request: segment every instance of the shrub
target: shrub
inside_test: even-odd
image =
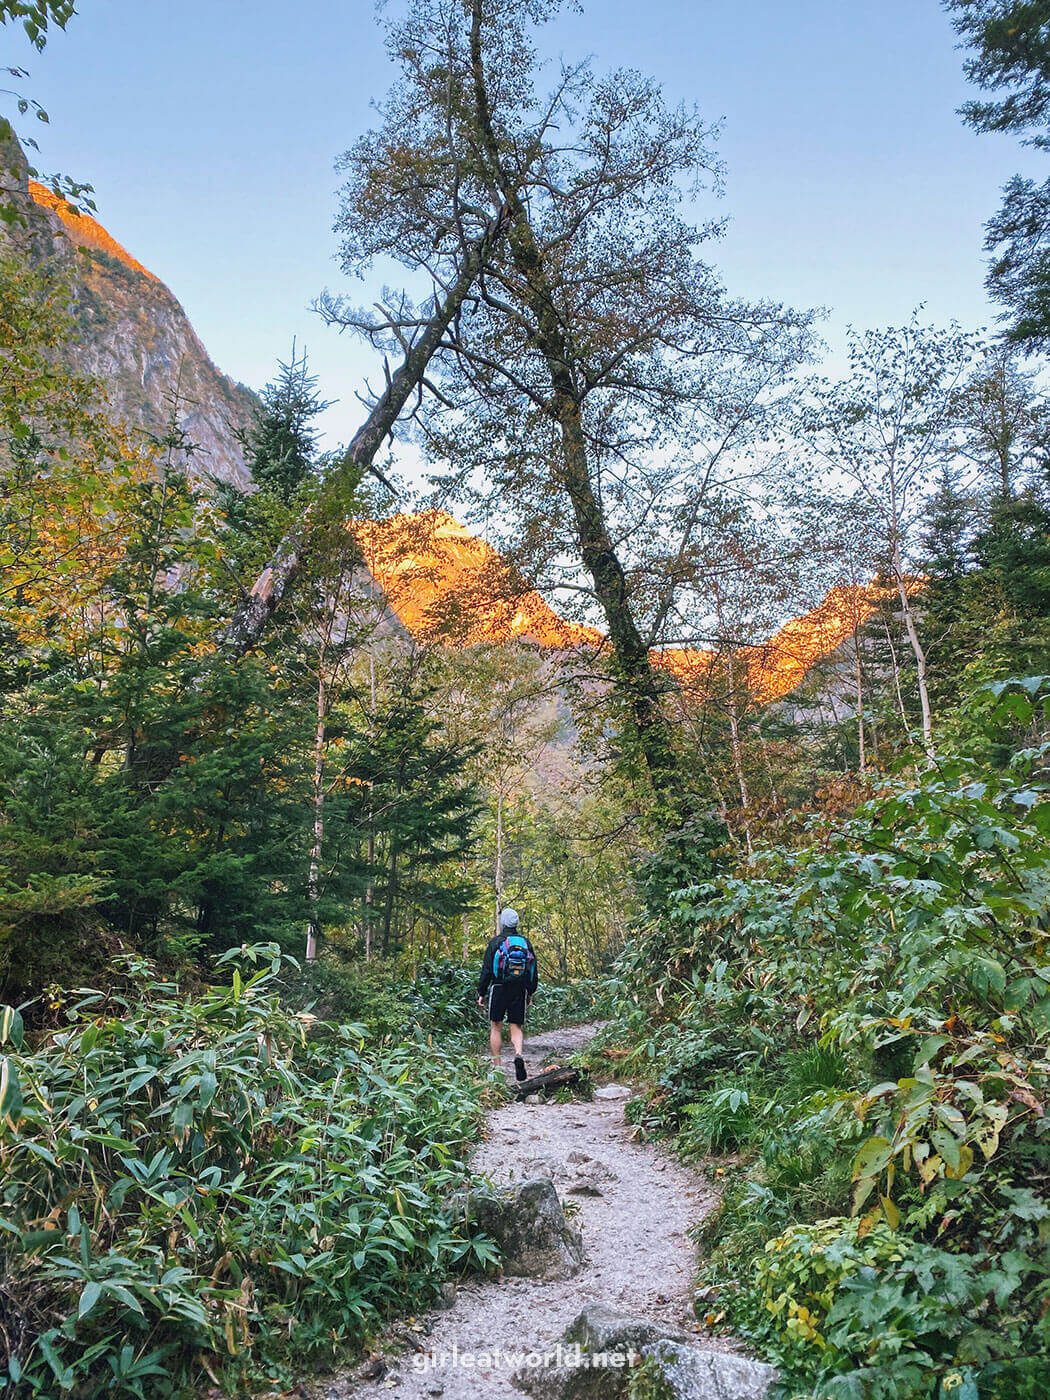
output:
[[[0,1388],[14,1397],[165,1397],[213,1382],[229,1388],[277,1374],[288,1351],[299,1361],[330,1355],[336,1343],[362,1340],[384,1312],[407,1299],[424,1299],[447,1270],[494,1257],[484,1238],[471,1239],[444,1202],[464,1177],[464,1157],[476,1134],[479,1080],[443,1050],[414,1041],[369,1051],[367,1033],[357,1025],[328,1026],[323,1036],[307,1036],[311,1017],[285,1011],[272,991],[281,967],[275,950],[268,950],[262,966],[187,999],[142,961],[128,962],[135,996],[81,992],[68,1013],[70,1025],[30,1052],[23,1043],[19,1016],[9,1010],[0,1023],[0,1172],[3,1200],[0,1241],[0,1318],[6,1361]]]
[[[719,1297],[710,1320],[725,1320],[786,1366],[790,1393],[867,1400],[1032,1400],[1050,1392],[1050,1062],[1050,949],[1045,908],[1050,881],[1050,808],[1046,744],[1003,753],[1003,768],[989,769],[986,751],[997,733],[1043,737],[1050,708],[1050,680],[1035,678],[989,686],[977,697],[982,754],[942,756],[937,766],[890,780],[850,814],[830,809],[796,849],[759,847],[737,873],[707,872],[671,896],[662,921],[627,948],[616,969],[617,1014],[608,1036],[631,1046],[626,1064],[650,1083],[633,1117],[647,1131],[673,1133],[686,1152],[742,1148],[746,1160],[715,1169],[726,1185],[720,1208],[704,1228],[706,1297]]]

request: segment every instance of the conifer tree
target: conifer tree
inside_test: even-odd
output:
[[[298,356],[294,342],[290,362],[278,361],[278,374],[264,389],[252,421],[238,436],[245,452],[245,464],[256,484],[287,506],[306,478],[316,470],[318,432],[314,420],[332,404],[317,393],[318,377],[309,373],[306,351]]]
[[[964,65],[967,76],[995,98],[969,100],[961,110],[966,122],[978,132],[1012,132],[1020,135],[1024,144],[1045,152],[1050,149],[1050,6],[1043,0],[944,0],[955,28],[972,53]],[[1004,186],[1002,206],[987,226],[986,248],[993,254],[987,281],[991,294],[1003,304],[1011,321],[1009,336],[1016,341],[1040,347],[1050,338],[1050,180],[1040,182],[1017,175]]]
[[[453,919],[472,907],[477,893],[471,881],[447,880],[444,872],[460,867],[476,846],[476,818],[480,809],[477,792],[468,775],[472,750],[447,739],[438,720],[428,712],[426,693],[411,674],[402,670],[391,675],[390,690],[366,724],[346,737],[346,759],[343,770],[352,796],[341,812],[333,810],[330,821],[337,863],[349,858],[355,849],[361,899],[369,893],[368,907],[362,907],[362,925],[373,920],[378,950],[385,954],[398,950],[415,918],[443,921]]]

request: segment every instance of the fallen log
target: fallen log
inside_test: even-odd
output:
[[[557,1088],[578,1083],[582,1076],[582,1071],[576,1068],[566,1066],[556,1067],[545,1070],[539,1074],[522,1081],[514,1083],[513,1087],[519,1100],[523,1100],[533,1093],[542,1092],[545,1096]]]

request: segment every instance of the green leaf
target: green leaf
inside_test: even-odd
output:
[[[93,1280],[87,1283],[82,1292],[78,1307],[78,1318],[84,1318],[92,1309],[102,1295],[102,1285]]]
[[[23,1102],[19,1080],[15,1066],[9,1057],[3,1055],[0,1059],[0,1120],[8,1118],[15,1122],[20,1118]]]
[[[1003,996],[1006,984],[1006,972],[996,959],[981,957],[974,960],[970,976],[971,985],[979,996]]]
[[[899,1228],[901,1221],[901,1214],[899,1209],[889,1196],[881,1195],[880,1200],[885,1217],[891,1229],[896,1230]]]
[[[181,1146],[185,1145],[189,1138],[194,1116],[194,1107],[191,1103],[182,1102],[177,1105],[172,1119],[173,1133],[177,1145]]]
[[[17,1009],[8,1005],[1,1005],[0,1010],[0,1045],[10,1042],[17,1049],[21,1050],[24,1040],[24,1031],[23,1020]]]
[[[934,1128],[931,1134],[931,1139],[935,1148],[947,1166],[955,1170],[959,1169],[961,1159],[960,1154],[961,1144],[958,1138],[952,1133],[943,1128]]]
[[[892,1156],[892,1149],[888,1140],[881,1136],[874,1136],[863,1145],[855,1157],[853,1165],[853,1179],[863,1178],[876,1176],[888,1166]]]

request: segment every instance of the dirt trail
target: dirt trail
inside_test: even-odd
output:
[[[441,1395],[446,1400],[521,1398],[510,1382],[511,1366],[483,1368],[447,1363],[453,1350],[483,1356],[497,1348],[548,1351],[587,1302],[600,1301],[692,1332],[696,1326],[689,1303],[696,1251],[686,1232],[714,1206],[714,1192],[700,1177],[650,1145],[631,1142],[623,1114],[628,1089],[622,1088],[619,1097],[596,1097],[593,1102],[507,1104],[490,1114],[485,1137],[472,1160],[475,1172],[499,1184],[550,1176],[564,1202],[579,1203],[572,1223],[582,1231],[586,1254],[583,1270],[565,1283],[510,1278],[472,1280],[461,1285],[453,1307],[416,1318],[413,1335],[425,1352],[389,1358],[390,1369],[378,1379],[330,1381],[319,1393],[328,1400],[360,1400],[393,1394],[414,1400]],[[561,1060],[587,1043],[597,1027],[583,1026],[529,1036],[525,1048],[530,1073],[546,1062]]]

